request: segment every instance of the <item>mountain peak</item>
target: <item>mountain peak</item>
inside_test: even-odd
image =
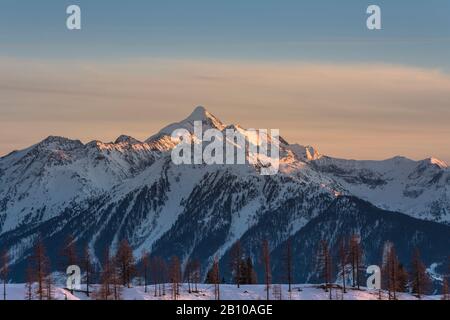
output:
[[[41,141],[40,143],[43,144],[58,143],[62,143],[70,141],[73,141],[69,139],[64,137],[58,136],[48,136],[48,137]]]
[[[194,132],[194,122],[201,121],[203,125],[203,130],[212,129],[217,129],[221,131],[226,127],[219,119],[209,112],[202,106],[197,106],[193,111],[188,117],[181,121],[176,123],[171,124],[163,128],[160,132],[146,140],[146,142],[150,143],[160,139],[165,136],[171,136],[174,131],[178,129],[185,129],[192,133]]]
[[[189,117],[188,118],[188,119],[192,119],[196,120],[204,118],[207,118],[207,115],[210,113],[202,106],[197,106],[193,111]]]
[[[202,106],[197,106],[189,116],[184,120],[179,123],[192,123],[195,121],[202,121],[205,126],[205,124],[209,125],[214,128],[221,130],[223,130],[225,126],[224,125],[220,120],[208,111]]]
[[[83,146],[82,142],[79,140],[72,140],[68,138],[57,136],[49,136],[36,145],[40,147],[48,149],[61,149],[61,150],[78,148]]]
[[[320,159],[322,156],[314,147],[310,146],[303,146],[298,144],[294,144],[289,146],[290,149],[298,156],[306,160],[311,161]],[[288,144],[287,141],[286,144]]]
[[[141,142],[130,136],[126,135],[122,135],[118,137],[114,143],[115,144],[127,143],[132,144],[137,144]]]

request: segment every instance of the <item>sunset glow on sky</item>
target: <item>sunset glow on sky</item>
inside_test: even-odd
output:
[[[420,159],[433,156],[450,162],[450,1],[376,1],[383,10],[383,31],[371,32],[365,28],[365,8],[372,2],[355,0],[341,1],[232,1],[181,0],[131,1],[127,4],[109,1],[42,1],[4,0],[0,13],[0,156],[36,143],[50,135],[59,135],[88,142],[95,139],[108,142],[125,133],[143,141],[166,125],[184,118],[198,105],[202,105],[226,123],[238,123],[245,127],[278,128],[289,142],[315,146],[321,153],[337,157],[363,159],[384,159],[399,155]],[[65,30],[65,6],[78,3],[83,11],[83,30],[76,32]]]

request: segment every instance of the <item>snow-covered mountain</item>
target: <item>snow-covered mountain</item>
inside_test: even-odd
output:
[[[223,132],[231,128],[247,134],[240,125],[226,125],[202,107],[198,107],[188,118],[170,125],[143,142],[127,136],[121,136],[113,143],[91,142],[86,144],[60,137],[50,137],[27,149],[14,152],[0,159],[0,246],[11,248],[16,278],[22,278],[26,258],[39,234],[49,246],[49,254],[56,258],[61,244],[68,233],[75,236],[80,247],[88,244],[98,263],[106,246],[114,246],[122,239],[127,238],[138,255],[144,250],[166,257],[177,254],[184,261],[193,257],[200,259],[206,270],[215,255],[225,258],[230,247],[239,238],[250,252],[257,239],[268,238],[274,251],[290,237],[299,233],[305,226],[319,218],[342,196],[351,196],[365,200],[379,208],[381,212],[393,211],[405,214],[408,222],[426,220],[437,228],[440,236],[450,238],[450,170],[444,162],[434,159],[415,161],[399,157],[383,161],[361,161],[337,159],[321,155],[314,147],[291,144],[281,138],[280,153],[280,173],[273,176],[260,176],[258,164],[234,165],[174,165],[169,154],[176,144],[170,137],[173,130],[183,128],[193,134],[194,121],[202,121],[204,129],[214,128]],[[440,262],[444,252],[429,257],[428,262]],[[413,228],[404,235],[413,239]],[[386,235],[378,230],[379,242]],[[380,220],[387,219],[380,212]],[[345,232],[353,231],[350,226]],[[248,137],[251,144],[254,137]]]
[[[360,161],[336,159],[328,157],[323,157],[312,163],[313,167],[329,176],[344,188],[346,194],[353,195],[369,201],[383,209],[402,212],[417,218],[449,224],[450,220],[450,170],[444,162],[434,158],[427,159],[420,161],[415,161],[402,157],[397,157],[383,161]]]

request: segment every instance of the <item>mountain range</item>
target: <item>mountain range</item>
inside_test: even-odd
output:
[[[202,107],[197,107],[189,117],[164,128],[143,142],[125,135],[110,143],[95,141],[85,144],[78,140],[52,136],[26,149],[12,152],[0,159],[0,247],[9,248],[12,260],[11,275],[13,281],[23,280],[27,260],[37,239],[42,238],[52,261],[58,260],[62,242],[69,235],[73,235],[80,249],[87,244],[99,268],[106,247],[116,248],[121,239],[128,239],[137,257],[144,251],[168,258],[176,254],[184,262],[191,258],[199,259],[205,274],[215,257],[219,257],[225,279],[231,276],[226,272],[232,245],[239,239],[247,254],[254,260],[258,273],[262,272],[258,264],[263,239],[268,239],[273,260],[274,279],[281,273],[283,251],[287,240],[291,241],[295,255],[295,282],[317,281],[313,258],[318,242],[325,237],[335,249],[340,237],[360,234],[366,264],[379,264],[385,241],[391,241],[396,245],[399,256],[407,264],[415,247],[421,249],[425,264],[434,272],[443,272],[450,250],[450,169],[444,162],[434,158],[416,161],[401,157],[380,161],[363,161],[339,159],[323,155],[314,147],[290,143],[281,137],[279,174],[271,176],[260,176],[258,164],[232,165],[175,165],[171,160],[171,150],[177,145],[170,137],[174,129],[184,128],[193,134],[194,121],[202,121],[204,129],[212,128],[222,131],[231,128],[246,133],[242,126],[225,124]]]

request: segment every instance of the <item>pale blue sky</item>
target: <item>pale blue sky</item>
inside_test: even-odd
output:
[[[127,1],[105,0],[46,0],[38,1],[16,0],[2,0],[0,14],[0,55],[40,58],[100,58],[157,57],[264,60],[320,60],[342,62],[370,61],[405,64],[450,70],[450,0],[370,0],[313,0],[187,0],[135,0]],[[70,4],[80,4],[83,14],[83,30],[79,32],[70,32],[65,29],[65,8]],[[369,4],[378,4],[382,8],[383,31],[371,32],[365,28],[366,9]]]

